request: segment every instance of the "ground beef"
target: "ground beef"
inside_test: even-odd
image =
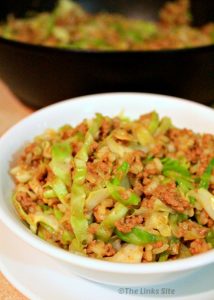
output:
[[[120,231],[125,233],[129,232],[137,225],[141,224],[143,221],[143,217],[140,215],[136,216],[132,215],[133,216],[128,216],[124,218],[123,218],[115,223],[116,228]]]
[[[189,249],[192,255],[193,255],[205,252],[211,249],[211,246],[203,239],[197,239],[192,242],[191,241],[190,247]]]
[[[175,183],[170,183],[163,185],[159,185],[157,189],[154,192],[154,196],[158,198],[166,204],[175,210],[182,213],[183,212],[187,209],[191,207],[190,205],[184,197],[176,190],[176,186]]]
[[[89,256],[100,257],[109,257],[113,256],[116,252],[112,245],[112,244],[109,243],[105,244],[105,243],[101,241],[93,240],[93,241],[89,243],[86,249],[86,251]]]
[[[23,209],[26,213],[33,213],[35,211],[36,207],[36,203],[34,201],[27,193],[23,192],[18,192],[16,198],[17,200],[21,205]]]
[[[195,238],[205,238],[206,235],[208,231],[208,228],[204,227],[197,223],[193,221],[189,220],[181,222],[180,221],[178,228],[179,226],[178,233],[178,237],[183,238],[184,238],[185,241],[197,239]]]

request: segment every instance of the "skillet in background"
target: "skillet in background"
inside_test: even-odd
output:
[[[118,91],[136,91],[166,94],[189,99],[206,104],[211,104],[214,100],[214,45],[202,47],[177,50],[161,51],[111,52],[101,51],[68,50],[25,44],[0,38],[0,76],[17,96],[28,105],[38,108],[60,100],[87,94]],[[95,12],[100,11],[118,12],[133,17],[139,17],[151,20],[157,19],[159,9],[167,1],[161,0],[78,0],[80,4],[89,11]],[[0,21],[5,19],[9,13],[23,17],[28,10],[40,11],[49,10],[56,4],[56,0],[31,0],[1,0],[0,5]],[[214,1],[206,0],[191,0],[193,17],[195,25],[199,25],[214,21]]]

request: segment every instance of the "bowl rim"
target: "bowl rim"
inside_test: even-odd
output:
[[[2,222],[20,238],[35,248],[55,258],[78,267],[81,267],[87,269],[99,271],[129,274],[163,274],[165,273],[183,271],[198,268],[214,262],[214,249],[208,251],[188,258],[180,259],[174,261],[145,263],[139,263],[135,264],[111,262],[92,258],[69,252],[52,245],[33,234],[19,219],[12,218],[0,207],[0,218]],[[54,109],[62,105],[66,105],[72,102],[87,101],[96,98],[103,98],[115,96],[134,95],[138,95],[152,98],[156,97],[160,102],[164,98],[169,101],[173,100],[181,103],[194,105],[204,109],[211,113],[212,109],[202,104],[176,97],[149,93],[138,93],[126,92],[124,93],[118,92],[116,93],[107,93],[83,96],[63,101],[50,105],[35,112],[21,120],[4,133],[0,139],[0,149],[4,144],[4,140],[18,128],[43,112]],[[0,197],[3,198],[2,192],[0,189]]]
[[[31,50],[37,52],[45,52],[54,53],[54,52],[71,54],[71,53],[75,54],[84,55],[93,55],[95,54],[100,56],[107,55],[129,55],[133,54],[142,55],[173,55],[190,54],[201,53],[205,52],[214,51],[214,44],[207,45],[194,47],[174,49],[152,50],[132,50],[134,51],[128,50],[100,50],[74,49],[65,48],[61,47],[47,46],[40,44],[33,44],[5,38],[0,36],[0,45],[3,44],[14,47],[18,49],[27,50]]]

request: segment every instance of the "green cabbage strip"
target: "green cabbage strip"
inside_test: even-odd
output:
[[[66,186],[63,181],[59,178],[55,178],[50,184],[53,190],[53,194],[51,195],[54,195],[54,193],[61,202],[62,203],[66,205],[67,205],[67,203],[65,199],[65,198],[68,194],[68,192]],[[52,192],[48,191],[49,192],[48,195],[46,190],[46,194],[45,194],[48,199],[47,195],[50,196]]]
[[[59,230],[59,224],[58,222],[53,215],[48,215],[43,212],[37,212],[33,214],[27,214],[23,209],[21,205],[16,199],[16,194],[14,194],[13,198],[13,202],[16,209],[18,213],[22,220],[26,221],[29,225],[32,232],[36,234],[37,230],[38,223],[41,223],[48,226],[49,227],[55,232]]]
[[[40,223],[44,224],[51,228],[54,232],[57,232],[59,229],[59,224],[58,222],[53,215],[46,215],[45,213],[41,212],[37,212],[33,214],[29,214],[28,216],[34,226],[35,225],[37,228],[37,224]]]
[[[162,171],[164,176],[174,179],[183,193],[186,194],[186,193],[194,188],[193,183],[192,185],[193,180],[191,177],[190,173],[186,165],[177,160],[169,158],[165,158],[161,160],[163,166],[163,170]]]
[[[52,159],[50,163],[50,166],[53,172],[57,178],[61,179],[64,183],[64,184],[69,186],[71,183],[71,172],[70,172],[72,156],[71,154],[72,150],[70,144],[66,142],[63,142],[59,143],[55,143],[52,147]]]
[[[124,161],[120,167],[118,167],[117,172],[115,176],[112,181],[112,184],[116,186],[118,186],[122,183],[121,182],[125,176],[126,176],[128,172],[130,167],[129,163],[125,161],[125,163]]]
[[[115,176],[112,181],[107,183],[107,189],[112,198],[117,201],[125,205],[135,205],[139,204],[140,200],[141,200],[140,197],[129,189],[127,189],[122,186],[120,186],[123,182],[129,170],[129,166],[128,162],[123,162],[121,166],[119,168],[118,166],[117,172]],[[126,197],[123,196],[126,195]]]
[[[91,211],[99,204],[104,200],[110,196],[109,192],[107,188],[103,188],[95,191],[90,192],[90,193],[87,198],[85,204],[86,209],[89,211]]]
[[[112,198],[117,201],[125,205],[138,205],[141,200],[139,196],[130,190],[128,190],[124,188],[121,186],[116,186],[110,183],[107,183],[107,188]],[[123,196],[126,195],[125,197]]]
[[[60,209],[54,208],[54,214],[55,218],[59,221],[61,220],[64,214],[62,214],[64,213],[59,210]]]
[[[127,213],[128,212],[128,208],[122,204],[120,203],[116,203],[114,208],[113,208],[109,214],[100,224],[98,229],[96,233],[97,238],[105,242],[107,242],[110,238],[114,229],[115,225],[115,222],[119,220],[124,217]]]
[[[74,238],[74,234],[66,230],[65,229],[62,235],[62,240],[63,244],[69,244]]]
[[[201,177],[201,180],[199,184],[199,188],[201,188],[208,189],[212,173],[212,172],[214,168],[214,157],[209,163],[207,167]]]
[[[123,233],[116,229],[115,232],[116,234],[121,240],[126,242],[130,244],[139,245],[144,245],[150,243],[154,243],[158,241],[159,239],[159,237],[144,230],[140,228],[136,227],[134,227],[131,231],[127,233]]]
[[[53,189],[49,189],[45,190],[43,194],[44,198],[48,199],[57,197],[57,196]]]
[[[145,147],[150,147],[148,146],[154,145],[155,142],[153,137],[152,135],[147,128],[146,129],[143,125],[139,124],[134,130],[134,133],[137,139],[137,140],[140,144],[141,145]]]
[[[89,128],[87,134],[86,132],[85,140],[82,147],[76,155],[74,159],[74,163],[75,169],[73,177],[73,183],[71,189],[71,215],[70,222],[75,235],[75,238],[72,243],[73,250],[81,251],[83,243],[86,243],[88,234],[88,221],[84,214],[84,210],[86,199],[86,192],[84,186],[87,170],[87,165],[86,165],[88,158],[88,154],[90,147],[99,131],[102,119],[101,115],[97,114],[96,118],[92,122],[91,126]]]
[[[175,237],[178,233],[178,225],[179,223],[184,221],[188,219],[188,216],[186,214],[178,213],[170,213],[169,218],[169,224],[171,228],[173,235],[175,235]]]
[[[72,151],[70,144],[67,142],[58,142],[60,143],[56,143],[52,146],[51,153],[52,159],[49,165],[51,169],[55,176],[55,178],[49,184],[52,189],[47,189],[44,193],[44,197],[46,198],[50,198],[56,196],[63,204],[67,204],[65,199],[68,194],[67,186],[71,186],[71,172],[70,172],[72,157],[71,151]]]
[[[203,188],[200,188],[195,195],[196,199],[197,199],[208,214],[210,217],[211,218],[214,220],[214,195],[210,193],[210,192]]]
[[[159,262],[163,262],[168,260],[169,254],[167,251],[165,251],[161,253],[158,260]]]
[[[6,23],[3,27],[2,37],[6,38],[7,39],[11,39],[13,36],[13,31],[10,26],[10,25]]]
[[[185,194],[194,188],[193,185],[189,179],[188,181],[188,178],[177,177],[175,178],[178,185],[183,193]]]
[[[106,143],[110,150],[112,152],[118,155],[122,158],[124,157],[124,155],[133,151],[130,147],[124,146],[118,143],[110,136],[106,138]]]
[[[170,118],[166,117],[163,117],[158,128],[157,129],[155,133],[155,136],[162,135],[164,135],[169,129],[173,127],[172,123]]]
[[[154,134],[158,127],[159,123],[159,117],[157,113],[158,112],[153,111],[152,113],[152,117],[150,122],[148,126],[148,129],[151,134]]]
[[[164,174],[168,171],[173,171],[180,174],[180,175],[189,177],[190,175],[190,171],[189,173],[188,169],[185,164],[182,163],[177,160],[169,158],[165,158],[161,160],[161,161],[163,165],[163,174],[166,175]]]
[[[16,199],[16,194],[15,192],[12,198],[12,200],[16,209],[16,210],[23,221],[26,221],[30,226],[31,221],[28,216],[28,215],[23,209],[21,205]],[[33,230],[34,232],[36,231],[34,230]]]

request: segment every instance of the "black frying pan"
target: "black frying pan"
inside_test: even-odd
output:
[[[35,107],[41,107],[56,101],[85,94],[114,91],[139,91],[174,95],[194,100],[208,105],[214,101],[214,45],[210,46],[188,49],[164,51],[124,52],[99,52],[67,50],[30,45],[22,43],[10,41],[0,38],[0,75],[18,97],[28,104]],[[156,19],[160,8],[166,0],[80,0],[79,2],[89,11],[96,12],[101,10],[119,12],[132,17],[141,17],[145,19]],[[27,0],[0,0],[0,20],[4,20],[9,12],[22,17],[29,10],[39,11],[52,9],[57,1]],[[191,0],[192,9],[195,25],[200,25],[214,20],[214,0]]]

